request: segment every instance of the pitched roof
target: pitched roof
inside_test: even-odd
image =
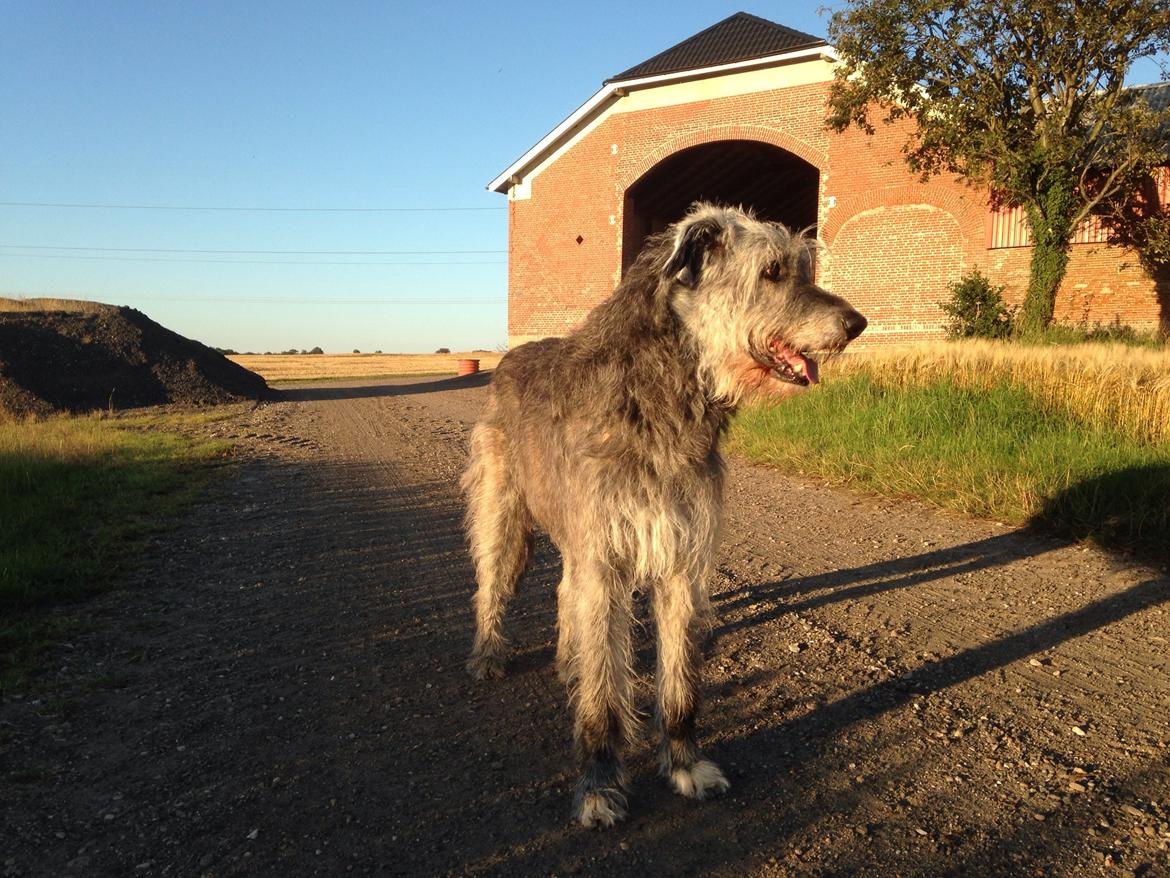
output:
[[[1170,113],[1170,81],[1159,83],[1132,87],[1133,91],[1138,92],[1146,101],[1152,110],[1158,113]],[[1170,146],[1170,120],[1166,120],[1161,126],[1160,133],[1167,141],[1167,145]]]
[[[1153,110],[1160,112],[1170,109],[1170,81],[1146,85],[1133,86],[1133,91],[1140,91]]]
[[[647,60],[607,80],[606,84],[637,78],[733,63],[779,54],[803,48],[828,45],[824,39],[797,31],[744,12],[738,12]]]

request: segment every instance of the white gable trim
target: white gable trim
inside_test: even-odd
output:
[[[830,46],[819,46],[750,60],[623,81],[608,83],[522,156],[487,185],[488,190],[504,193],[521,181],[530,170],[576,132],[576,130],[630,91],[758,68],[811,60],[825,60],[835,63],[840,59]]]

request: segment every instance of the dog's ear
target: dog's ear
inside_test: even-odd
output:
[[[715,216],[706,215],[685,219],[676,225],[674,249],[664,265],[663,276],[668,279],[673,279],[686,286],[692,288],[698,284],[705,262],[710,254],[722,247],[725,227]]]

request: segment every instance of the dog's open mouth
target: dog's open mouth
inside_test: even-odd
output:
[[[819,373],[817,361],[789,346],[779,338],[772,338],[769,342],[769,369],[772,376],[782,381],[802,386],[819,383]]]

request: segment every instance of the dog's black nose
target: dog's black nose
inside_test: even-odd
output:
[[[853,340],[863,332],[868,324],[866,317],[855,311],[850,308],[842,318],[842,323],[849,341]]]

